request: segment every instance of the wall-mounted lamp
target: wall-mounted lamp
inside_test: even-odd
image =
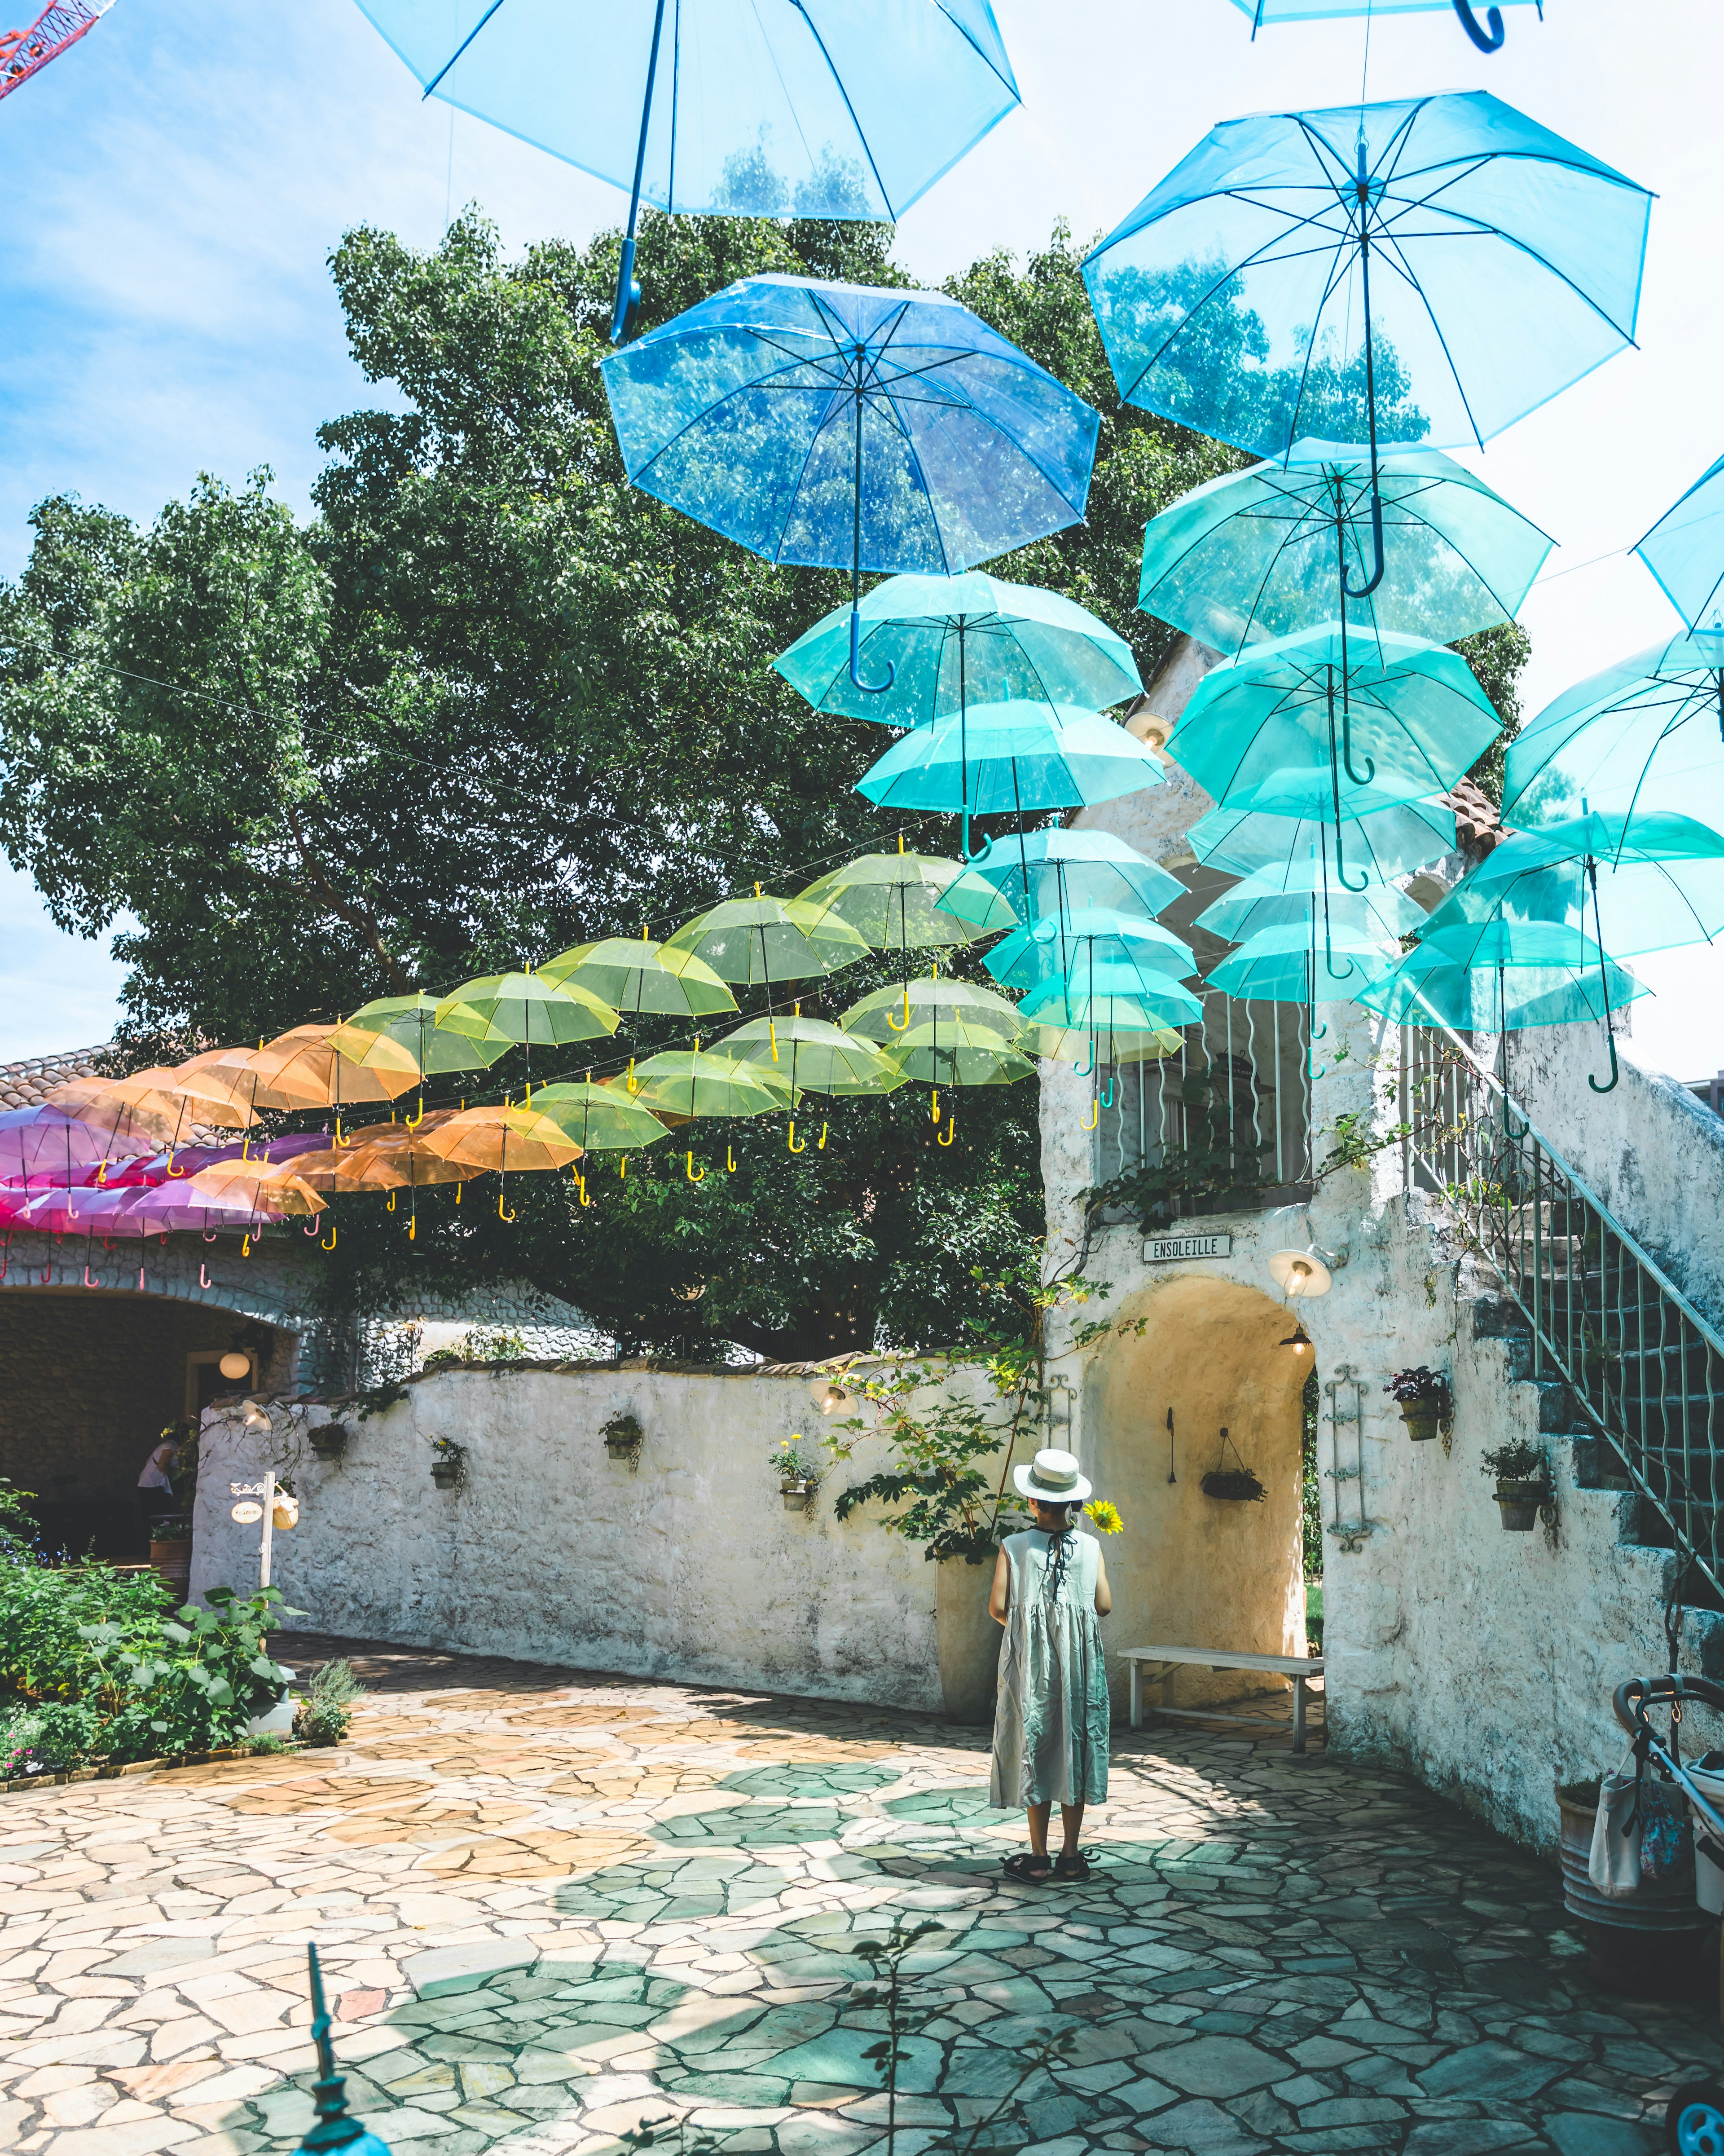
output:
[[[1280,1249],[1271,1253],[1268,1260],[1270,1273],[1286,1299],[1317,1297],[1329,1291],[1333,1281],[1330,1269],[1313,1249]]]

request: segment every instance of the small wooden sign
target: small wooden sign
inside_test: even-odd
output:
[[[1231,1256],[1233,1239],[1229,1233],[1147,1239],[1144,1245],[1144,1260],[1148,1263],[1172,1262]]]
[[[231,1507],[230,1518],[238,1524],[246,1525],[255,1523],[263,1517],[263,1507],[252,1500],[237,1503]]]

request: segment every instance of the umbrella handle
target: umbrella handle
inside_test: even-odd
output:
[[[949,1147],[953,1143],[955,1133],[955,1114],[948,1116],[947,1132],[942,1134],[936,1133],[936,1141],[942,1147]]]
[[[1347,879],[1344,865],[1343,842],[1340,822],[1337,817],[1337,879],[1343,889],[1354,893],[1362,892],[1369,887],[1370,877],[1367,870],[1362,877],[1361,882],[1356,886]]]
[[[704,1180],[706,1173],[704,1164],[698,1175],[695,1173],[691,1150],[686,1152],[685,1162],[685,1178],[691,1183],[697,1183]]]
[[[788,1149],[793,1153],[799,1153],[806,1149],[806,1140],[798,1141],[795,1135],[793,1118],[789,1122],[788,1134]]]
[[[1591,1074],[1588,1074],[1588,1087],[1597,1094],[1604,1094],[1614,1090],[1619,1080],[1619,1066],[1613,1035],[1609,1031],[1608,1011],[1605,1022],[1607,1042],[1609,1047],[1610,1075],[1608,1081],[1601,1084],[1598,1079]]]
[[[1367,787],[1375,779],[1375,761],[1367,754],[1364,759],[1366,768],[1362,774],[1354,770],[1352,763],[1350,734],[1350,705],[1344,685],[1342,712],[1342,762],[1349,778],[1356,786]]]
[[[1505,31],[1500,11],[1496,6],[1489,7],[1486,15],[1489,33],[1480,26],[1469,0],[1453,0],[1455,10],[1469,37],[1478,49],[1487,54],[1496,52],[1505,42]]]
[[[1092,1095],[1091,1108],[1089,1117],[1080,1122],[1080,1129],[1087,1132],[1095,1131],[1099,1122],[1099,1101],[1097,1096]]]
[[[1106,1090],[1099,1096],[1101,1106],[1110,1110],[1113,1107],[1116,1081],[1116,1073],[1111,1070],[1109,1081]]]
[[[852,681],[858,689],[867,694],[882,694],[892,688],[895,677],[895,663],[888,660],[885,680],[878,682],[864,680],[859,670],[859,615],[853,603],[850,627],[849,672]]]
[[[633,275],[636,248],[635,235],[664,10],[664,0],[657,0],[633,180],[629,219],[619,260],[619,274],[611,328],[611,342],[618,345],[623,341],[641,299],[641,287]]]
[[[1075,1067],[1075,1075],[1080,1077],[1093,1075],[1095,1070],[1095,1041],[1093,1034],[1090,1038],[1087,1064],[1081,1069]]]
[[[1361,600],[1371,595],[1383,582],[1385,572],[1382,500],[1374,482],[1372,497],[1372,531],[1373,551],[1373,574],[1362,588],[1354,588],[1343,574],[1342,588],[1345,598]],[[1491,14],[1500,30],[1500,16],[1493,7]],[[1455,0],[1458,9],[1465,7],[1466,0]]]
[[[886,1021],[892,1030],[900,1032],[906,1031],[910,1028],[911,1016],[906,982],[904,988],[903,998],[904,1017],[901,1021],[894,1017],[890,1009],[885,1013]]]
[[[961,840],[961,852],[967,866],[986,860],[992,854],[994,841],[992,836],[985,837],[979,849],[972,852],[970,846],[970,815],[967,808],[963,813]]]

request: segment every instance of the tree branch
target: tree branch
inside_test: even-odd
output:
[[[357,902],[343,897],[310,847],[294,805],[285,801],[283,805],[288,827],[308,875],[331,910],[370,945],[383,968],[392,988],[398,994],[413,993],[414,985],[384,942],[381,928],[370,911]]]

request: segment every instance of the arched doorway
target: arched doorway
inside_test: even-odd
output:
[[[1176,1274],[1143,1290],[1121,1306],[1108,1348],[1090,1364],[1085,1386],[1085,1464],[1100,1494],[1118,1506],[1125,1531],[1105,1545],[1115,1607],[1106,1628],[1116,1712],[1122,1717],[1127,1692],[1124,1649],[1156,1643],[1293,1655],[1305,1652],[1302,1539],[1303,1394],[1313,1357],[1281,1345],[1295,1328],[1290,1312],[1257,1290],[1217,1275]],[[1267,1680],[1188,1669],[1171,1680],[1168,1701],[1200,1706],[1262,1691]],[[1266,1494],[1257,1502],[1217,1498],[1203,1491],[1203,1476],[1218,1465],[1224,1428],[1239,1458],[1259,1477]]]

